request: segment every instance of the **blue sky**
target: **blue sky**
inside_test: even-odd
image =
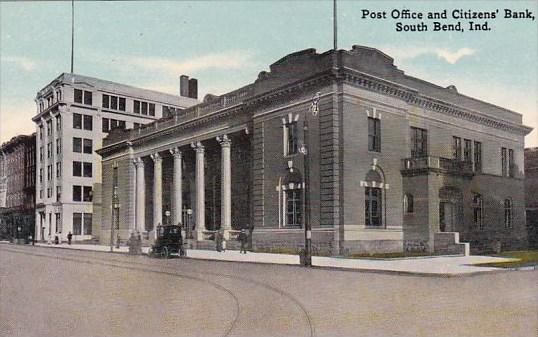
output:
[[[274,61],[291,52],[312,47],[321,52],[332,48],[332,1],[197,1],[75,2],[75,73],[172,93],[178,93],[178,76],[184,73],[199,79],[199,92],[220,94],[251,82]],[[381,49],[394,58],[397,66],[408,74],[444,86],[455,84],[460,92],[523,113],[525,125],[538,128],[538,21],[501,18],[505,8],[521,11],[527,9],[538,15],[538,1],[338,1],[339,22],[338,47],[349,50],[354,43]],[[17,134],[34,132],[34,126],[30,119],[35,113],[34,94],[62,72],[69,72],[71,1],[63,2],[0,2],[0,143]],[[486,32],[395,32],[395,21],[413,23],[417,20],[395,20],[390,18],[390,10],[403,8],[423,12],[446,9],[450,12],[454,9],[481,11],[499,10],[500,19],[488,20],[493,30]],[[362,19],[362,9],[388,11],[386,20]],[[526,139],[526,146],[538,146],[538,131],[533,131]]]

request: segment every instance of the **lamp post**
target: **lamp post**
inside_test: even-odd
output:
[[[113,252],[114,240],[114,232],[115,228],[119,225],[119,207],[120,207],[118,194],[117,193],[117,186],[114,186],[113,190],[112,205],[112,217],[111,226],[110,247],[110,252]],[[118,239],[118,243],[119,245],[119,241]]]
[[[192,213],[192,209],[188,208],[190,209],[187,209],[187,237],[188,239],[192,239],[192,228],[191,221]]]
[[[310,160],[309,145],[310,141],[309,137],[308,118],[306,112],[303,127],[303,131],[304,139],[303,144],[300,149],[300,151],[304,156],[304,195],[305,213],[304,218],[305,240],[304,259],[303,264],[308,267],[312,265],[312,245],[311,243],[312,235],[310,219],[310,199],[309,192],[310,176],[309,172],[310,166]],[[309,109],[313,117],[316,117],[319,111],[319,107],[320,93],[318,92],[312,97],[312,103]]]
[[[170,218],[171,212],[168,210],[165,211],[166,221],[167,225],[170,225]]]

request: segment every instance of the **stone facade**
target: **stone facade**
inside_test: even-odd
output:
[[[150,242],[155,224],[167,223],[162,213],[170,210],[172,218],[195,224],[196,239],[200,247],[212,246],[205,241],[219,228],[224,228],[226,237],[233,237],[238,229],[253,227],[253,248],[264,250],[298,249],[304,245],[305,196],[310,200],[310,218],[314,251],[326,254],[346,254],[421,250],[440,253],[460,248],[458,241],[472,241],[471,249],[488,250],[500,243],[503,248],[525,247],[527,242],[523,202],[523,138],[531,129],[523,126],[520,114],[459,94],[454,86],[443,88],[407,75],[394,66],[392,58],[375,49],[355,45],[351,50],[330,51],[320,54],[310,49],[288,55],[271,65],[268,72],[262,71],[254,83],[220,96],[207,95],[203,103],[143,127],[109,136],[98,153],[103,157],[103,170],[111,171],[116,166],[124,182],[114,185],[109,178],[103,181],[103,205],[110,204],[106,199],[117,185],[124,210],[120,210],[119,232],[141,231]],[[110,228],[111,215],[103,211],[103,232]],[[157,167],[150,158],[157,155],[164,161]],[[230,139],[231,157],[221,141]],[[181,152],[182,161],[174,161],[170,153]],[[180,182],[174,173],[179,164],[182,170]],[[455,233],[451,235],[438,235],[439,249],[434,246],[439,232]],[[181,194],[181,211],[173,204]],[[305,126],[310,137],[305,139]],[[451,241],[457,248],[446,246]],[[308,196],[304,191],[308,181]],[[192,211],[190,219],[185,211]]]
[[[524,152],[525,160],[525,192],[526,214],[527,224],[529,239],[529,246],[533,248],[538,248],[538,147],[526,148]]]
[[[30,235],[34,236],[35,185],[36,168],[35,145],[35,134],[27,136],[23,135],[14,137],[0,147],[0,199],[0,238],[5,239],[27,239]]]
[[[65,241],[69,232],[73,233],[73,240],[78,241],[99,239],[101,225],[101,192],[100,187],[102,176],[101,159],[94,151],[102,146],[102,139],[107,135],[119,129],[134,128],[156,120],[177,110],[181,110],[199,102],[194,98],[167,94],[76,74],[63,73],[37,93],[36,98],[37,113],[33,120],[36,124],[37,135],[36,146],[37,155],[36,188],[36,235],[39,240],[45,240],[59,236]],[[99,197],[93,202],[95,193],[99,193]]]

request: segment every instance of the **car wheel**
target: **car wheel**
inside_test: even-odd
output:
[[[161,256],[166,259],[170,258],[169,257],[169,251],[168,247],[164,246],[161,252]]]

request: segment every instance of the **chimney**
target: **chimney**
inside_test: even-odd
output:
[[[180,96],[185,97],[189,97],[189,77],[185,75],[181,75],[180,78]]]
[[[193,78],[188,80],[188,97],[196,99],[198,98],[198,90],[197,79]]]

